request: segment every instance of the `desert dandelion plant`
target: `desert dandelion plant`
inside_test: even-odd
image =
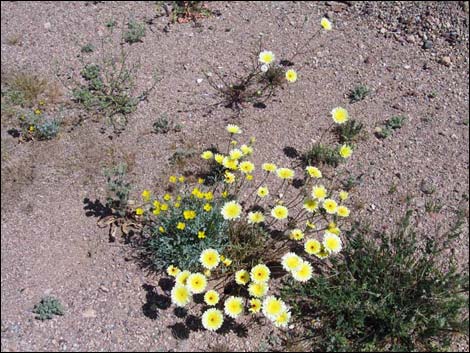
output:
[[[156,270],[165,272],[174,283],[171,292],[171,304],[195,313],[200,312],[201,325],[208,331],[218,331],[226,320],[230,321],[245,317],[258,321],[263,316],[275,327],[287,329],[291,320],[291,310],[278,295],[280,280],[286,279],[291,285],[307,285],[312,282],[318,266],[331,264],[323,259],[336,256],[342,249],[343,228],[348,227],[351,214],[348,204],[348,195],[331,175],[323,160],[314,153],[312,158],[302,158],[301,163],[287,163],[284,158],[266,159],[257,154],[256,137],[246,137],[239,125],[227,124],[224,133],[224,144],[215,143],[193,153],[204,169],[193,175],[166,174],[161,194],[145,189],[131,202],[123,202],[127,208],[124,213],[132,223],[141,226],[145,249],[149,262]],[[299,72],[276,61],[276,56],[272,51],[263,50],[255,61],[252,79],[258,89],[265,84],[267,94],[273,94],[272,85],[289,86],[299,79]],[[339,147],[336,142],[330,157],[346,163],[353,152],[349,143]],[[347,110],[340,106],[331,110],[332,126],[344,124],[350,119]],[[237,99],[246,87],[228,84],[225,89]],[[322,21],[322,28],[331,30],[331,23]],[[324,119],[329,120],[328,111],[324,111]],[[263,91],[255,97],[263,97]]]

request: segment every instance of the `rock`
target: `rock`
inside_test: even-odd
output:
[[[465,13],[466,12],[468,15],[469,11],[469,1],[463,1],[462,7]]]
[[[384,34],[388,31],[384,28],[381,28],[380,31],[380,33]]]
[[[86,310],[82,312],[82,317],[87,318],[95,318],[96,316],[96,311],[90,308],[91,309],[86,309]]]
[[[449,56],[445,56],[443,57],[439,60],[439,64],[440,63],[446,66],[450,66],[451,64],[451,58]]]
[[[106,286],[102,285],[98,288],[100,288],[100,290],[104,291],[102,292],[108,293],[109,291],[109,290]]]
[[[46,22],[44,25],[44,27],[47,31],[48,30],[51,28],[51,23],[50,22]]]
[[[423,49],[428,50],[432,48],[433,46],[433,42],[429,40],[425,40],[422,47]]]
[[[203,79],[201,78],[199,78],[196,80],[197,84],[201,84],[203,81]]]
[[[430,178],[424,178],[426,179],[422,179],[420,186],[420,190],[425,194],[429,195],[434,193],[436,189],[436,188],[433,182]]]
[[[406,41],[410,43],[414,43],[416,42],[416,38],[415,36],[411,34],[412,35],[408,35],[406,38]]]

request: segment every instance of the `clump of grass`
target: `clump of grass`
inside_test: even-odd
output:
[[[164,114],[156,120],[153,124],[153,132],[157,134],[165,134],[171,131],[173,131],[177,132],[181,131],[182,127],[180,124],[176,123],[168,118],[167,114]]]
[[[395,229],[389,232],[372,233],[367,227],[355,226],[347,235],[349,243],[344,252],[344,257],[332,259],[331,266],[325,267],[306,285],[300,286],[292,282],[284,288],[284,294],[293,307],[293,312],[315,339],[310,340],[310,351],[406,351],[448,349],[451,334],[458,333],[468,334],[468,319],[462,319],[463,310],[468,307],[468,272],[458,272],[454,257],[444,253],[453,246],[450,241],[455,237],[455,231],[448,232],[443,238],[435,234],[418,237],[411,221],[412,212],[408,211],[403,219]],[[310,321],[319,318],[319,326],[313,329]],[[462,223],[458,220],[459,228]]]
[[[130,44],[141,42],[143,37],[145,36],[145,30],[146,32],[145,24],[132,19],[128,23],[128,29],[125,33],[124,31],[123,37],[124,41]]]
[[[382,127],[378,127],[376,130],[376,136],[383,139],[388,137],[392,135],[394,130],[399,129],[403,126],[407,119],[405,116],[393,116],[392,118],[388,119]]]
[[[10,77],[7,77],[6,84],[10,95],[13,99],[13,103],[18,105],[31,107],[37,103],[39,96],[47,91],[49,83],[48,80],[38,75],[27,72],[20,72],[12,74]]]
[[[341,157],[340,156],[337,148],[333,148],[329,146],[325,145],[321,143],[315,143],[312,147],[303,154],[301,158],[303,163],[306,165],[320,165],[325,164],[333,167],[337,167],[341,161]]]
[[[58,299],[51,297],[46,297],[42,299],[39,303],[34,306],[33,313],[37,314],[36,319],[41,320],[52,319],[56,314],[61,316],[65,314],[65,310],[64,308]]]
[[[352,119],[343,124],[337,125],[335,130],[341,143],[350,143],[356,141],[360,135],[363,129],[364,124],[354,119]]]
[[[370,92],[370,91],[366,85],[360,85],[356,86],[353,90],[351,90],[348,96],[349,100],[350,98],[350,103],[354,103],[363,100]]]
[[[19,45],[21,46],[22,42],[22,35],[20,34],[14,34],[7,37],[6,42],[7,44],[12,46]]]

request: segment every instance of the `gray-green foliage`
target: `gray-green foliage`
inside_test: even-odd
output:
[[[356,86],[349,94],[348,96],[350,100],[350,103],[354,103],[363,100],[368,95],[370,91],[367,86],[361,84],[361,85]]]
[[[389,231],[372,232],[366,227],[355,226],[344,238],[349,240],[342,257],[331,258],[331,265],[314,275],[308,283],[300,285],[294,281],[285,286],[283,292],[293,308],[293,312],[304,324],[308,334],[312,334],[309,351],[424,351],[448,348],[450,335],[458,332],[468,335],[468,318],[464,319],[463,312],[468,306],[468,269],[463,272],[457,270],[455,257],[448,252],[456,245],[452,240],[460,234],[464,219],[459,212],[455,225],[446,234],[423,234],[418,237],[411,221],[412,214],[409,210],[396,229]],[[311,321],[318,318],[321,324],[320,328],[312,329]]]
[[[144,246],[146,257],[151,265],[156,269],[160,270],[165,269],[170,265],[174,265],[182,269],[193,271],[200,269],[199,255],[204,250],[208,248],[217,249],[221,254],[228,243],[228,223],[221,214],[219,203],[212,204],[212,209],[208,211],[203,210],[204,205],[208,202],[204,199],[200,199],[193,196],[186,196],[180,201],[181,205],[177,208],[171,205],[168,211],[161,211],[155,222],[146,227],[145,231],[149,236]],[[184,219],[183,213],[186,209],[196,211],[196,218],[188,220]],[[179,222],[185,223],[184,231],[176,228]],[[200,231],[205,231],[205,238],[201,239],[197,236]],[[159,231],[161,226],[164,232]]]
[[[140,42],[141,40],[145,35],[145,23],[137,22],[138,21],[132,19],[128,23],[128,29],[123,35],[124,41],[131,44],[133,43]]]
[[[116,166],[110,169],[106,169],[104,173],[107,179],[107,207],[111,208],[115,212],[120,216],[124,217],[125,216],[129,198],[129,194],[131,189],[131,184],[126,181],[127,166],[125,163],[121,163]]]
[[[20,117],[20,126],[22,130],[23,136],[40,140],[48,140],[52,139],[57,136],[60,126],[60,122],[56,119],[50,117],[43,113],[39,114],[35,114],[34,112],[28,112]]]
[[[165,134],[171,131],[175,131],[176,132],[181,131],[181,125],[168,118],[169,117],[165,114],[161,114],[163,115],[157,119],[154,123],[153,125],[153,129],[154,133],[161,134]]]
[[[393,117],[385,121],[385,124],[377,129],[376,132],[377,137],[382,138],[386,138],[393,134],[393,131],[402,127],[406,121],[406,117],[404,116],[393,116]]]
[[[65,311],[62,305],[59,300],[52,297],[46,297],[42,299],[39,303],[34,306],[33,313],[37,314],[36,319],[43,320],[52,319],[54,315],[64,315]]]

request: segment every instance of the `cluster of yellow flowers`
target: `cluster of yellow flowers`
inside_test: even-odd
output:
[[[306,259],[290,250],[280,258],[283,269],[296,280],[304,283],[311,279],[314,271],[308,257],[313,256],[323,259],[342,250],[342,242],[340,236],[341,231],[336,222],[341,219],[349,216],[350,211],[343,203],[350,196],[342,189],[334,199],[333,192],[328,190],[319,180],[323,178],[323,172],[316,166],[307,166],[305,169],[307,196],[304,191],[299,193],[300,201],[294,203],[283,200],[282,193],[271,192],[267,182],[271,176],[283,186],[291,185],[296,173],[294,169],[283,167],[277,167],[274,163],[266,162],[261,165],[263,178],[253,191],[255,197],[254,204],[264,203],[264,207],[254,212],[250,200],[238,201],[235,196],[240,195],[241,187],[246,180],[255,181],[254,177],[248,180],[247,176],[252,175],[256,169],[255,163],[248,159],[253,155],[253,137],[248,144],[229,150],[224,154],[214,153],[210,151],[204,151],[201,157],[219,164],[226,170],[222,197],[233,196],[231,200],[226,201],[220,209],[223,218],[231,222],[245,222],[251,225],[268,222],[270,226],[287,219],[294,219],[299,228],[289,228],[294,223],[289,221],[286,231],[288,235],[287,239],[297,242],[302,241]],[[220,328],[224,320],[224,314],[232,318],[238,318],[245,310],[245,306],[251,314],[261,313],[278,327],[287,327],[291,316],[289,309],[283,301],[269,294],[270,268],[261,263],[249,269],[240,269],[234,273],[235,281],[238,285],[246,286],[250,299],[232,296],[228,297],[220,309],[214,307],[206,310],[202,316],[202,323],[206,329],[215,331]],[[184,306],[190,302],[192,294],[203,293],[206,289],[211,271],[216,269],[223,259],[226,266],[231,264],[231,260],[224,259],[216,250],[208,248],[200,254],[200,262],[204,269],[204,273],[191,273],[187,271],[181,271],[172,266],[168,267],[168,274],[176,277],[176,284],[172,291],[172,302],[179,306]],[[208,306],[215,306],[219,303],[221,295],[214,289],[205,291],[204,300]],[[342,108],[334,108],[333,120],[343,122],[347,120],[347,111]],[[237,126],[230,124],[225,128],[232,139],[243,131]],[[328,216],[333,217],[324,230],[317,230],[317,224]],[[182,214],[187,220],[194,216],[194,211],[186,211]],[[323,232],[322,240],[315,239],[312,234]],[[239,141],[233,140],[230,146],[237,145]],[[270,202],[275,202],[270,208]]]

